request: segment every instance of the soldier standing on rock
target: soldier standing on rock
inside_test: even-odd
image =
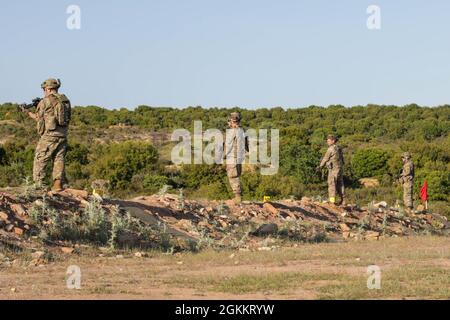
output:
[[[412,159],[410,152],[405,152],[402,156],[403,167],[400,175],[399,180],[403,187],[403,197],[404,205],[408,210],[413,211],[413,195],[414,173],[414,167],[411,157]]]
[[[343,204],[344,200],[344,189],[343,174],[344,160],[342,150],[337,144],[338,138],[333,135],[328,135],[327,138],[328,149],[320,164],[317,168],[317,170],[321,170],[325,165],[328,170],[328,177],[327,181],[328,185],[329,201],[330,203],[339,205]],[[340,201],[336,203],[336,195],[339,195]]]
[[[242,166],[245,156],[245,151],[248,150],[246,137],[244,131],[240,125],[241,117],[240,112],[232,112],[228,121],[229,129],[227,130],[225,147],[226,169],[230,185],[234,194],[234,201],[237,205],[241,202],[242,190],[240,182],[240,178],[242,171]]]
[[[28,115],[37,122],[37,128],[40,138],[36,148],[33,169],[33,179],[38,187],[42,187],[45,176],[45,170],[49,161],[53,160],[53,182],[52,191],[62,191],[65,177],[65,157],[67,146],[67,141],[68,127],[71,116],[71,105],[69,99],[63,94],[58,93],[61,83],[59,79],[49,79],[40,84],[44,92],[44,97],[40,102],[37,107],[36,113],[28,112]]]

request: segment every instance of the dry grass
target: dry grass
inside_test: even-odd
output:
[[[372,242],[363,242],[308,244],[266,252],[212,251],[166,255],[156,252],[150,252],[147,258],[135,258],[133,251],[122,251],[123,258],[116,258],[116,251],[99,258],[99,251],[83,247],[78,255],[62,256],[41,267],[30,267],[25,263],[16,263],[12,267],[0,269],[0,299],[96,299],[100,298],[111,299],[121,298],[130,299],[336,299],[450,299],[450,240],[444,237],[413,237],[388,239]],[[68,290],[65,285],[65,273],[68,265],[80,265],[82,272],[82,290]],[[368,290],[366,284],[366,267],[373,264],[380,266],[382,277],[380,290]],[[17,289],[12,293],[11,288]]]

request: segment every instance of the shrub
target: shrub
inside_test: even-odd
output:
[[[353,172],[357,178],[377,177],[381,175],[387,171],[387,165],[389,158],[389,156],[387,152],[383,150],[374,148],[368,149],[360,149],[356,151],[353,157],[351,164]]]

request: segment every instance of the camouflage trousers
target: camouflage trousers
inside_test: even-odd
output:
[[[328,175],[327,184],[328,182],[328,191],[329,197],[331,202],[336,202],[336,195],[338,195],[343,201],[344,195],[344,186],[342,170],[329,170]]]
[[[226,167],[227,174],[229,181],[231,187],[235,195],[242,195],[242,191],[240,182],[240,178],[242,170],[242,164],[227,164]]]
[[[41,137],[36,148],[34,161],[33,168],[33,178],[34,182],[38,184],[42,184],[45,178],[46,168],[49,162],[53,160],[53,180],[60,180],[64,181],[65,175],[65,157],[67,146],[67,139],[62,137],[41,136]]]
[[[403,183],[403,198],[404,206],[408,208],[413,208],[413,183],[412,181],[408,181]]]

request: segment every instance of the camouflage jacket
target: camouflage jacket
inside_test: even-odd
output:
[[[325,166],[330,170],[338,170],[343,169],[344,164],[344,160],[342,150],[338,145],[335,144],[328,147],[327,151],[320,164],[321,168]]]
[[[403,183],[412,182],[414,178],[414,166],[412,161],[410,160],[403,165],[402,171],[400,175],[400,182]]]
[[[226,135],[226,139],[224,143],[224,158],[227,164],[242,164],[245,158],[245,154],[249,149],[248,142],[248,138],[245,133],[244,129],[241,127],[233,129],[227,129]]]
[[[40,136],[67,137],[68,129],[68,125],[71,115],[70,102],[64,94],[53,93],[46,97],[38,104],[36,113],[37,117],[37,129]]]

